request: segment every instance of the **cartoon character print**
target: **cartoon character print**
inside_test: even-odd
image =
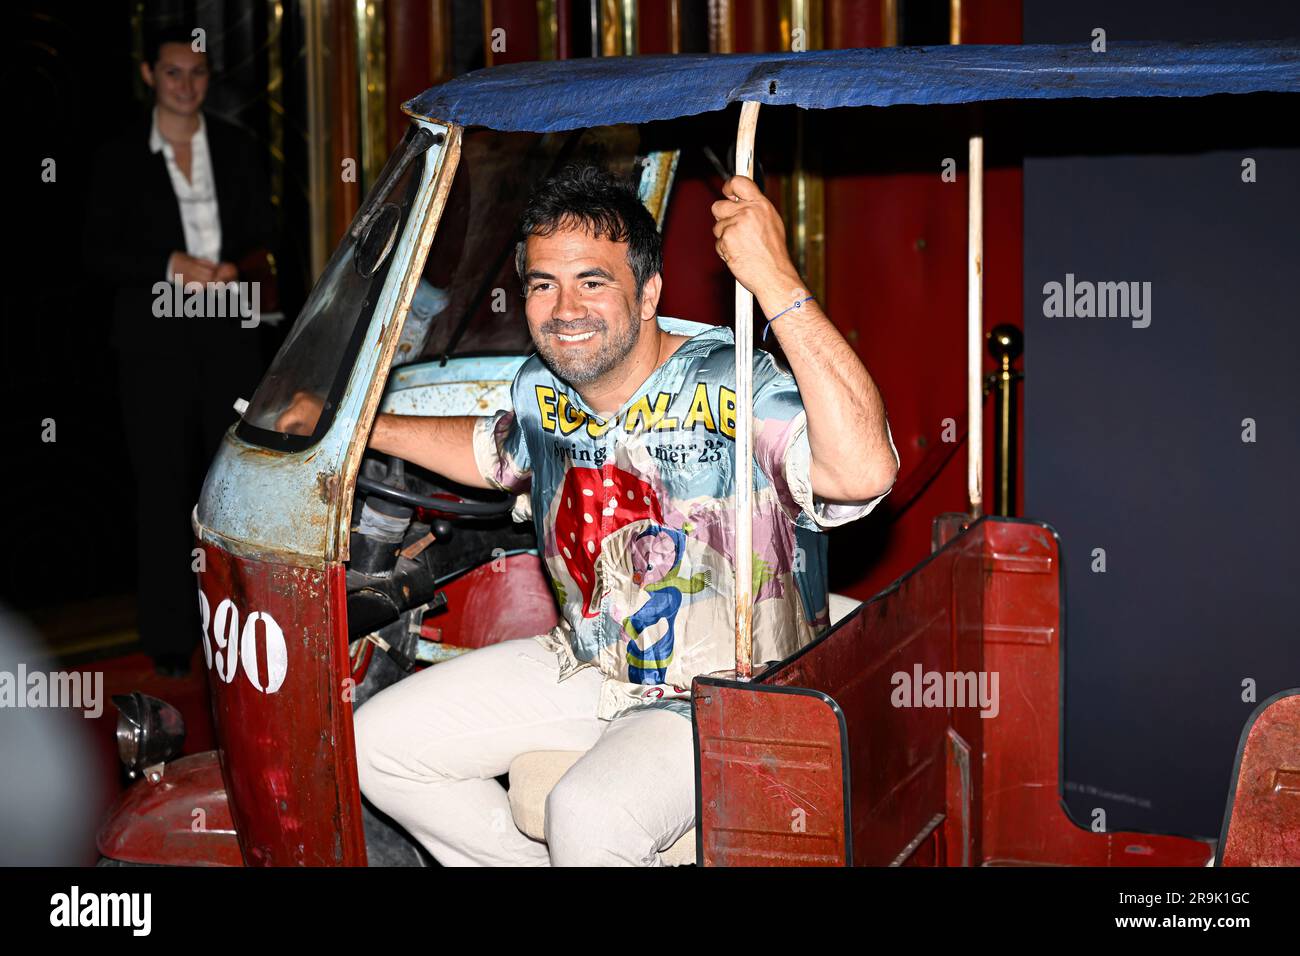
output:
[[[683,595],[701,592],[711,585],[711,573],[706,569],[686,579],[679,574],[685,549],[685,536],[682,531],[657,524],[652,524],[634,537],[630,545],[630,554],[633,570],[633,582],[649,593],[646,604],[622,621],[622,630],[630,638],[626,653],[630,682],[641,684],[662,684],[667,682],[667,671],[674,654],[676,616],[683,603]],[[661,621],[666,621],[666,632],[652,645],[644,648],[638,643],[646,629]]]
[[[645,519],[662,522],[663,514],[658,495],[650,484],[633,474],[608,463],[600,468],[570,467],[558,495],[555,523],[555,541],[569,574],[581,590],[583,617],[594,618],[600,613],[600,594],[596,593],[597,578],[596,569],[605,537],[634,522]]]

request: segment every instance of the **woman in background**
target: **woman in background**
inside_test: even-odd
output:
[[[247,318],[171,315],[155,289],[158,282],[207,283],[257,280],[270,273],[273,222],[262,150],[242,131],[201,111],[209,85],[208,55],[195,43],[194,31],[177,28],[158,33],[147,46],[140,72],[156,101],[149,117],[103,145],[96,155],[84,237],[84,254],[90,275],[114,288],[112,345],[116,356],[126,435],[137,484],[138,625],[141,642],[161,675],[186,675],[199,635],[191,515],[207,468],[225,431],[235,421],[234,401],[250,397],[262,371],[260,332]],[[263,301],[274,290],[258,288]]]

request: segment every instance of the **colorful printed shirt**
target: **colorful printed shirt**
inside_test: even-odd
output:
[[[736,417],[734,337],[732,329],[659,316],[661,330],[692,337],[655,370],[613,418],[604,420],[534,354],[523,364],[511,386],[512,407],[481,419],[474,432],[474,453],[481,472],[491,485],[518,496],[514,518],[534,520],[539,546],[561,613],[561,623],[536,639],[559,656],[561,681],[582,667],[597,666],[604,677],[596,716],[609,720],[642,706],[662,706],[689,717],[693,676],[734,669],[734,442]],[[833,504],[813,498],[805,413],[793,375],[771,353],[754,349],[753,633],[755,665],[787,658],[829,627],[824,530],[866,516],[888,492],[861,504]]]

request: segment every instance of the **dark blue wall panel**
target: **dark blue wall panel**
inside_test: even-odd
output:
[[[1157,104],[1087,113],[1087,125],[1064,134],[1078,149],[1025,160],[1025,514],[1051,522],[1062,534],[1067,602],[1066,797],[1079,820],[1105,807],[1110,827],[1217,836],[1240,728],[1255,705],[1242,700],[1242,681],[1254,680],[1257,700],[1300,682],[1300,626],[1297,622],[1300,454],[1300,149],[1276,147],[1279,132],[1300,119],[1300,103],[1281,113],[1272,99],[1265,108],[1240,104],[1251,117],[1218,143],[1213,124],[1192,134],[1198,148],[1187,152],[1187,113]],[[1025,42],[1085,41],[1094,26],[1106,27],[1110,39],[1264,39],[1300,35],[1300,9],[1294,4],[1180,2],[1064,4],[1025,0]],[[1142,329],[1121,318],[1045,318],[1043,286],[1069,273],[1079,280],[1151,282],[1151,325]],[[1163,123],[1178,152],[1151,153]],[[1125,149],[1125,130],[1141,128],[1142,155]],[[1242,183],[1241,160],[1256,159],[1258,182]],[[1242,420],[1257,421],[1257,441],[1242,443]],[[1094,548],[1106,549],[1106,573],[1091,571]],[[1224,107],[1206,104],[1206,120],[1221,121]]]

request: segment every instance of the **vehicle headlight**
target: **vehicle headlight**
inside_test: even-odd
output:
[[[114,695],[112,699],[119,711],[116,733],[119,756],[133,779],[148,768],[178,756],[184,744],[185,728],[183,717],[176,708],[157,698],[137,692],[126,695]]]

